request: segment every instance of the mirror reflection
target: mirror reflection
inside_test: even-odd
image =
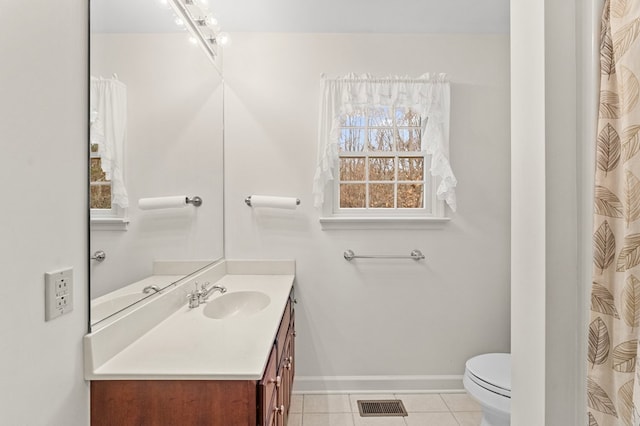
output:
[[[90,258],[91,325],[95,326],[142,300],[147,300],[185,276],[223,257],[223,195],[222,154],[223,80],[215,64],[203,49],[189,41],[189,35],[184,26],[176,25],[176,16],[171,8],[149,0],[90,0],[90,199],[91,205]],[[201,197],[202,205],[193,204],[194,197]],[[104,260],[94,254],[104,251]]]

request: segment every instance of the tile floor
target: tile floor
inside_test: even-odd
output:
[[[333,394],[323,395],[315,394],[293,395],[288,424],[287,426],[476,426],[480,425],[481,417],[480,406],[465,393],[451,393],[447,394]],[[356,401],[360,399],[401,399],[408,413],[407,417],[360,417]]]

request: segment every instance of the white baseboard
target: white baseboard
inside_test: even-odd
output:
[[[293,393],[315,393],[319,394],[326,393],[443,393],[464,392],[462,381],[463,375],[440,375],[418,376],[303,376],[295,375]]]

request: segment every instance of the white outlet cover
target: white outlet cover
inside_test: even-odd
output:
[[[48,321],[70,312],[73,310],[73,268],[67,268],[59,270],[45,273],[45,320]]]

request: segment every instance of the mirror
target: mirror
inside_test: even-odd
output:
[[[120,315],[133,304],[144,303],[182,278],[223,257],[223,80],[216,64],[201,47],[189,41],[188,30],[175,24],[176,14],[168,4],[147,0],[90,0],[90,67],[91,83],[90,189],[91,193],[90,257],[100,250],[106,254],[104,260],[92,259],[90,268],[91,328],[99,326]],[[176,196],[202,198],[202,206],[179,201],[177,208],[140,209],[139,199],[165,197],[159,204],[175,204]],[[123,203],[120,179],[126,193]]]

